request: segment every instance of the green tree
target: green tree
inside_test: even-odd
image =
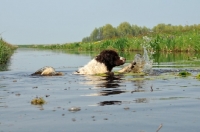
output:
[[[82,40],[82,42],[90,42],[90,40],[91,42],[90,37],[84,37]]]
[[[116,32],[115,28],[112,28],[114,27],[110,24],[105,24],[107,25],[103,26],[103,33],[102,31],[103,35],[103,39],[108,39],[112,38],[116,36]]]
[[[140,27],[136,25],[132,25],[131,29],[132,27],[132,34],[133,36],[137,36],[137,35],[141,34],[141,28]]]
[[[156,25],[158,26],[153,27],[153,31],[156,32],[163,32],[167,30],[167,25],[162,23],[160,24]],[[168,26],[171,26],[169,23]]]
[[[97,41],[98,39],[98,37],[99,31],[96,27],[91,34],[90,36],[90,40],[93,41]]]
[[[101,27],[97,29],[97,28],[94,29],[90,36],[90,40],[93,41],[98,41],[103,39],[103,28]]]
[[[117,28],[118,35],[121,37],[127,36],[131,36],[130,35],[132,36],[132,32],[131,26],[128,22],[124,22],[120,24]]]
[[[150,32],[150,29],[144,26],[141,28],[141,34],[146,34]]]

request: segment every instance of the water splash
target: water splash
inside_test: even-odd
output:
[[[147,47],[143,47],[144,52],[142,56],[141,54],[136,54],[134,57],[134,59],[132,63],[133,64],[135,63],[134,67],[132,68],[132,72],[141,73],[139,72],[150,73],[152,72],[152,68],[153,60],[151,60],[148,54],[148,52],[146,48]]]
[[[147,74],[152,72],[153,71],[152,68],[153,60],[150,59],[154,53],[153,51],[154,51],[150,44],[151,40],[151,38],[147,37],[146,35],[144,38],[143,36],[144,42],[140,45],[142,46],[144,51],[143,55],[139,54],[136,54],[134,57],[134,58],[133,62],[126,66],[117,72],[126,73],[131,73],[129,72],[135,73],[139,73],[144,72],[142,73],[147,73]],[[149,56],[150,54],[150,58]]]
[[[144,51],[143,56],[144,61],[143,72],[146,73],[151,73],[152,72],[152,68],[153,60],[150,60],[149,57],[146,47],[143,47]]]

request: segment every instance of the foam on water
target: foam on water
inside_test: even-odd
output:
[[[129,72],[136,73],[140,73],[142,72],[147,73],[151,73],[152,71],[152,67],[153,61],[149,59],[148,53],[146,48],[144,47],[143,46],[144,51],[143,55],[139,54],[136,54],[134,57],[134,58],[133,62],[126,66],[117,72],[126,73],[131,73]]]
[[[143,72],[146,73],[151,73],[152,72],[152,68],[153,60],[150,60],[149,57],[146,47],[143,47],[144,51],[143,56],[144,61]]]

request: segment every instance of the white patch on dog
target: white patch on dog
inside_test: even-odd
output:
[[[120,57],[116,51],[112,50],[106,50],[102,51],[97,57],[93,59],[87,64],[83,67],[82,67],[76,72],[74,73],[77,74],[90,74],[90,75],[94,74],[107,73],[112,72],[110,71],[114,68],[112,67],[123,65],[125,63],[126,59],[122,57]]]

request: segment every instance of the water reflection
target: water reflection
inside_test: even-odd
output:
[[[96,88],[117,88],[121,86],[120,84],[123,79],[122,80],[122,76],[100,76],[86,75],[84,76],[85,78],[85,82],[81,82],[84,84],[88,85],[92,85]]]
[[[81,84],[93,86],[91,87],[93,88],[89,88],[96,92],[94,92],[86,95],[84,96],[105,96],[116,95],[129,92],[129,93],[142,92],[148,91],[149,92],[153,92],[152,84],[149,84],[148,81],[150,79],[146,79],[145,76],[135,76],[119,75],[115,75],[111,77],[109,76],[103,76],[105,77],[99,76],[84,76],[85,78],[85,80],[81,82]],[[127,87],[127,82],[129,82]],[[131,85],[133,86],[128,86]]]
[[[111,101],[104,101],[97,103],[99,106],[113,105],[129,104],[132,103],[149,103],[149,99],[145,98],[136,98],[135,100],[131,101],[119,101],[115,100]]]
[[[113,76],[104,76],[106,77],[98,76],[85,76],[83,77],[87,78],[84,84],[94,86],[92,90],[96,92],[94,92],[86,95],[84,96],[107,96],[116,95],[129,92],[132,90],[128,90],[126,89],[130,89],[133,87],[124,88],[127,86],[122,84],[125,83],[127,81],[125,76],[123,75],[115,75]],[[131,101],[120,101],[120,99],[118,98],[119,100],[107,100],[97,103],[97,105],[102,106],[113,105],[117,105],[135,103],[147,103],[149,102],[147,98],[137,98]],[[144,86],[146,84],[145,80],[134,80],[136,81],[131,81],[135,89],[130,93],[137,92],[143,92],[145,91]],[[131,77],[135,77],[137,76],[133,76]]]
[[[104,101],[97,104],[101,106],[110,105],[121,105],[122,103],[122,101]]]
[[[102,96],[106,96],[119,94],[127,92],[125,90],[117,89],[110,89],[108,90],[102,90],[97,94],[95,95]]]
[[[146,98],[138,98],[133,101],[136,103],[148,103],[150,101]]]
[[[83,83],[87,85],[92,85],[93,87],[93,89],[97,89],[96,93],[92,93],[85,96],[106,96],[119,94],[127,92],[126,90],[119,88],[121,87],[125,87],[125,85],[120,84],[122,83],[124,79],[122,77],[124,76],[103,76],[105,77],[99,76],[85,76],[85,78],[87,78],[85,82]]]
[[[133,81],[132,81],[134,85],[135,86],[139,89],[143,88],[143,85],[145,85],[145,80],[135,80]]]
[[[35,107],[42,111],[43,109],[44,111],[44,109],[43,105],[35,105]]]
[[[6,108],[7,107],[5,102],[3,102],[4,97],[2,96],[0,96],[0,109],[2,107]]]
[[[131,75],[126,76],[126,74],[124,77],[126,81],[127,79],[129,83],[130,81],[133,86],[131,88],[133,89],[129,90],[132,92],[130,93],[139,92],[143,92],[151,90],[150,88],[151,84],[148,84],[148,80],[152,77],[148,76],[140,75],[135,75],[129,76]],[[147,89],[148,88],[150,89]]]
[[[121,86],[120,84],[123,76],[116,76],[112,75],[114,76],[106,76],[100,79],[103,81],[103,82],[99,84],[96,85],[96,87],[109,88],[117,88]]]
[[[8,65],[9,67],[8,63],[6,64],[0,64],[0,71],[8,71]]]

